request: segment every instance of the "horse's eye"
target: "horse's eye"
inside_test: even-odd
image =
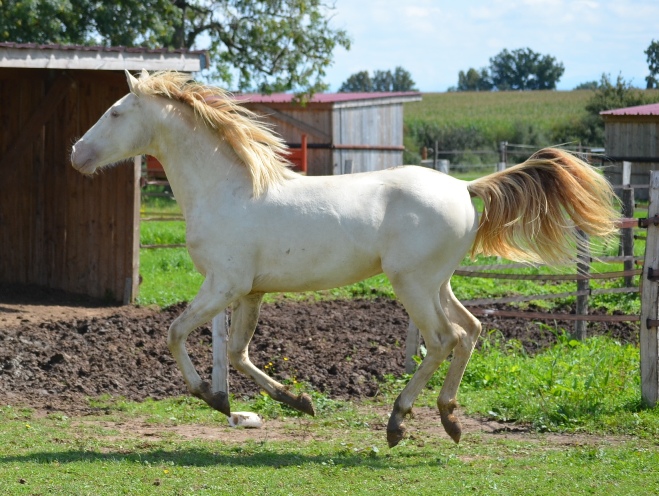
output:
[[[111,117],[115,118],[119,116],[120,115],[118,111],[114,110],[113,111],[112,110],[110,114],[111,116]]]

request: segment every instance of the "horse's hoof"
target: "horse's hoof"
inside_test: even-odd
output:
[[[295,408],[302,412],[307,414],[311,416],[315,416],[316,412],[311,398],[308,394],[304,393],[300,393],[295,400],[296,405]]]
[[[213,394],[207,401],[208,405],[212,408],[224,414],[228,417],[231,415],[230,407],[229,396],[226,392],[220,391]]]
[[[391,448],[395,447],[404,437],[406,430],[405,426],[401,423],[398,427],[393,429],[388,427],[387,432],[387,438],[388,446]]]
[[[227,416],[231,416],[229,398],[227,392],[220,391],[213,393],[210,384],[205,381],[201,383],[200,390],[196,392],[191,392],[192,395],[204,401],[212,408],[219,411]]]
[[[452,413],[457,406],[457,402],[453,398],[447,405],[443,405],[438,402],[438,407],[442,424],[446,432],[457,445],[460,441],[462,430],[461,424],[458,418]]]

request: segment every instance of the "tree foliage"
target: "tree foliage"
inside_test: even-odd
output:
[[[648,66],[650,74],[646,77],[647,87],[648,89],[655,88],[659,88],[659,41],[653,40],[649,46],[644,52],[647,57]]]
[[[459,71],[457,91],[485,91],[495,89],[503,91],[508,90],[553,90],[565,71],[562,63],[556,61],[554,57],[537,53],[527,48],[510,51],[505,49],[495,56],[491,58],[489,67],[478,70],[471,68],[466,72]]]
[[[370,76],[368,71],[360,71],[349,76],[345,83],[344,81],[338,91],[341,92],[373,92],[373,82]]]
[[[221,0],[23,0],[16,2],[0,1],[0,41],[47,43],[90,44],[179,48],[203,48],[209,50],[213,68],[211,77],[218,78],[240,90],[255,89],[266,92],[299,89],[317,91],[327,88],[322,82],[326,69],[332,62],[332,52],[338,45],[349,49],[350,41],[345,31],[331,27],[330,9],[319,0]],[[209,39],[209,46],[201,46]]]
[[[384,71],[380,70],[376,70],[371,77],[367,71],[361,71],[350,76],[341,86],[338,91],[341,92],[387,92],[410,91],[417,91],[410,72],[399,66],[392,71],[388,70]]]
[[[490,72],[493,85],[500,90],[554,90],[564,71],[563,63],[557,63],[555,58],[549,55],[541,55],[528,48],[524,49],[517,49],[510,52],[505,49],[490,60]]]
[[[462,71],[459,71],[457,91],[489,91],[493,89],[493,84],[487,69],[485,67],[478,70],[471,68],[466,72]]]

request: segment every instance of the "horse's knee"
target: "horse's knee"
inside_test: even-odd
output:
[[[180,330],[175,321],[170,327],[168,331],[167,340],[167,345],[171,353],[172,352],[179,347],[184,338],[184,334]]]

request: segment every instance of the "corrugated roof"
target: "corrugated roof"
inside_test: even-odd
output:
[[[623,116],[631,116],[635,115],[640,116],[659,116],[659,103],[655,103],[653,104],[643,105],[611,110],[604,111],[600,112],[600,115]]]
[[[422,93],[416,92],[360,92],[358,93],[320,93],[314,94],[309,103],[335,103],[359,100],[400,98],[401,97],[420,98]],[[251,94],[243,94],[238,98],[257,103],[289,103],[293,101],[294,95],[287,93],[276,93],[271,95]]]
[[[156,49],[141,47],[69,45],[4,42],[0,42],[0,67],[45,68],[55,69],[130,70],[178,70],[186,72],[198,71],[208,66],[208,57],[207,52],[202,50],[172,49],[164,48]]]
[[[361,92],[357,93],[315,93],[308,103],[334,103],[353,102],[367,100],[375,100],[379,99],[386,100],[416,101],[421,99],[421,93],[417,92]],[[267,104],[268,103],[291,103],[295,95],[287,93],[277,93],[269,95],[253,94],[244,94],[236,97],[246,102]]]

